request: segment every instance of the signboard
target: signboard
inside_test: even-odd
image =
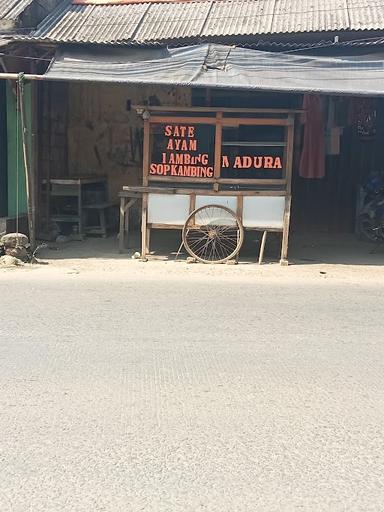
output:
[[[154,177],[197,178],[205,179],[214,177],[214,171],[215,127],[211,125],[191,124],[161,124],[153,126],[151,156],[149,168],[149,175]],[[224,129],[221,153],[221,168],[220,177],[234,179],[281,178],[283,174],[284,162],[284,143],[282,142],[283,132],[274,135],[281,140],[275,142],[249,140],[249,137],[274,137],[265,131],[259,135],[251,131],[261,127],[248,127],[242,135],[241,127]]]
[[[162,176],[166,176],[200,178],[213,178],[214,172],[214,138],[215,130],[214,126],[202,125],[175,125],[167,124],[165,125],[158,125],[154,128],[157,130],[153,135],[153,141],[152,156],[149,171],[149,175]]]

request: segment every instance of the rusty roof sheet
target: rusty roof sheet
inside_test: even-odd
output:
[[[32,34],[32,39],[43,41],[87,43],[120,44],[168,43],[186,40],[206,40],[211,37],[246,36],[272,34],[321,32],[357,30],[384,30],[384,0],[204,0],[188,2],[154,3],[147,2],[118,5],[73,5],[69,0],[65,0],[63,4],[47,18]]]
[[[0,0],[0,19],[16,20],[21,13],[35,0]]]

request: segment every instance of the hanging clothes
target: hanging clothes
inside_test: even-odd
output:
[[[305,95],[302,108],[305,110],[303,122],[304,122],[304,128],[303,147],[300,160],[299,171],[300,176],[304,178],[315,179],[320,179],[325,177],[325,125],[323,113],[322,98],[317,95]]]

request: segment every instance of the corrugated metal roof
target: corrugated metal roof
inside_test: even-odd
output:
[[[35,0],[0,0],[0,19],[16,20],[19,15]]]
[[[236,0],[232,1],[219,1],[213,2],[212,8],[204,30],[202,36],[222,36],[231,35],[266,34],[272,32],[272,24],[274,13],[275,0],[263,0],[259,1],[245,0]]]
[[[197,37],[199,36],[203,28],[211,6],[209,2],[193,2],[181,3],[159,3],[151,5],[136,33],[134,39],[138,42],[144,42],[151,41]]]
[[[356,30],[364,30],[364,26],[369,26],[370,29],[375,30],[382,30],[384,25],[384,4],[383,0],[348,0],[350,21],[351,29]]]
[[[348,15],[347,0],[276,0],[272,28],[271,33],[278,33],[309,32],[328,30],[327,31],[341,30],[350,28]]]
[[[67,1],[42,23],[32,35],[32,39],[56,42],[97,43],[110,44],[135,44],[158,43],[189,39],[207,39],[215,37],[295,33],[326,32],[356,30],[384,30],[384,0],[204,0],[193,2],[151,3],[136,3],[124,5],[73,5]]]

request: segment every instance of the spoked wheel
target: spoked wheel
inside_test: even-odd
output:
[[[206,263],[221,263],[229,260],[235,257],[239,252],[243,243],[244,235],[243,227],[239,219],[231,209],[218,205],[208,205],[199,208],[192,212],[185,223],[182,234],[183,243],[188,253],[197,260]]]

